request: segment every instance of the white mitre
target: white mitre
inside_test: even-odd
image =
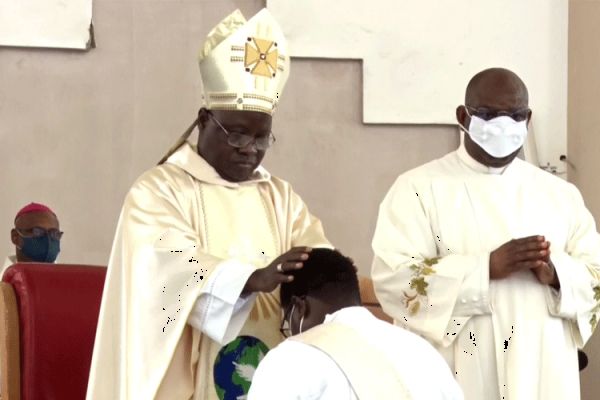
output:
[[[236,10],[217,25],[209,34],[199,54],[199,64],[203,86],[203,106],[208,109],[217,110],[230,110],[257,111],[272,115],[280,98],[290,72],[290,60],[287,49],[287,43],[279,26],[267,9],[263,9],[247,22],[240,11]],[[195,120],[157,164],[163,164],[179,147],[185,143],[199,122]]]
[[[209,33],[206,41],[199,54],[199,64],[204,94],[203,98],[205,108],[215,110],[235,110],[258,111],[272,115],[282,93],[289,74],[290,64],[286,41],[280,27],[267,9],[263,9],[247,22],[241,12],[237,10],[223,20]]]

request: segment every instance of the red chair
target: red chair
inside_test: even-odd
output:
[[[0,284],[0,367],[1,383],[0,394],[2,400],[81,400],[85,398],[98,316],[106,271],[105,267],[53,264],[17,263],[6,271]]]

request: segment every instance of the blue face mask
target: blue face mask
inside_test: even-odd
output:
[[[37,237],[22,237],[23,245],[21,249],[22,253],[30,259],[35,262],[53,263],[56,259],[60,251],[60,240],[51,238],[49,234]]]

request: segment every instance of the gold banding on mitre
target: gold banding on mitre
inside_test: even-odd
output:
[[[211,100],[218,100],[234,99],[238,97],[237,93],[209,93],[208,95]]]
[[[238,108],[239,107],[235,104],[217,103],[213,103],[211,107],[212,110],[237,110]]]
[[[273,109],[268,108],[257,105],[248,105],[244,104],[243,106],[243,110],[248,111],[254,111],[258,112],[267,113],[272,112]]]
[[[259,95],[255,94],[248,93],[244,93],[243,96],[244,99],[253,99],[260,100],[273,104],[275,103],[275,100],[266,96]]]

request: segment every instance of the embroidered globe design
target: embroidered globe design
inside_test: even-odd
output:
[[[262,341],[255,337],[249,336],[240,336],[222,348],[218,353],[214,364],[213,373],[215,387],[219,400],[242,400],[246,399],[254,373],[259,363],[264,357],[269,349]]]

